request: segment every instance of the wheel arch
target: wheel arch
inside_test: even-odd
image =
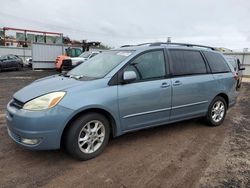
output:
[[[107,118],[110,123],[111,129],[111,136],[114,137],[117,135],[117,124],[115,120],[115,119],[111,113],[106,110],[105,110],[101,108],[88,108],[90,109],[85,109],[80,111],[75,114],[74,115],[67,123],[62,132],[61,139],[61,146],[62,146],[64,138],[65,138],[65,134],[70,127],[70,125],[74,120],[83,115],[89,113],[98,113],[103,115]]]
[[[229,98],[227,94],[223,93],[219,93],[219,94],[215,96],[215,97],[219,96],[223,98],[226,102],[227,108],[229,107]]]

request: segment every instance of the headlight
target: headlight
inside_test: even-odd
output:
[[[31,110],[35,111],[48,109],[53,107],[58,104],[60,100],[64,97],[65,93],[66,92],[55,92],[47,94],[46,94],[42,96],[36,98],[24,104],[23,109],[27,110]]]

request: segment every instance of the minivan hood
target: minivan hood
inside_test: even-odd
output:
[[[76,80],[72,78],[64,77],[56,75],[55,76],[51,76],[34,81],[34,82],[18,91],[13,95],[14,98],[24,103],[32,99],[45,94],[57,91],[62,91],[68,89],[68,88],[76,86],[82,83],[82,81]]]

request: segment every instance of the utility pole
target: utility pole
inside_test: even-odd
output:
[[[171,37],[168,37],[167,39],[167,43],[171,43]]]

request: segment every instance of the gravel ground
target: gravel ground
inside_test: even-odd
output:
[[[102,154],[96,158],[82,163],[71,158],[62,151],[30,151],[19,147],[10,140],[7,134],[6,126],[4,115],[7,102],[10,100],[14,92],[38,78],[56,73],[52,71],[33,71],[27,70],[19,72],[0,72],[0,187],[165,187],[205,187],[250,187],[250,83],[244,83],[239,96],[237,104],[228,113],[224,123],[218,127],[209,127],[205,125],[203,121],[199,119],[187,121],[131,133],[111,140],[108,146]]]

